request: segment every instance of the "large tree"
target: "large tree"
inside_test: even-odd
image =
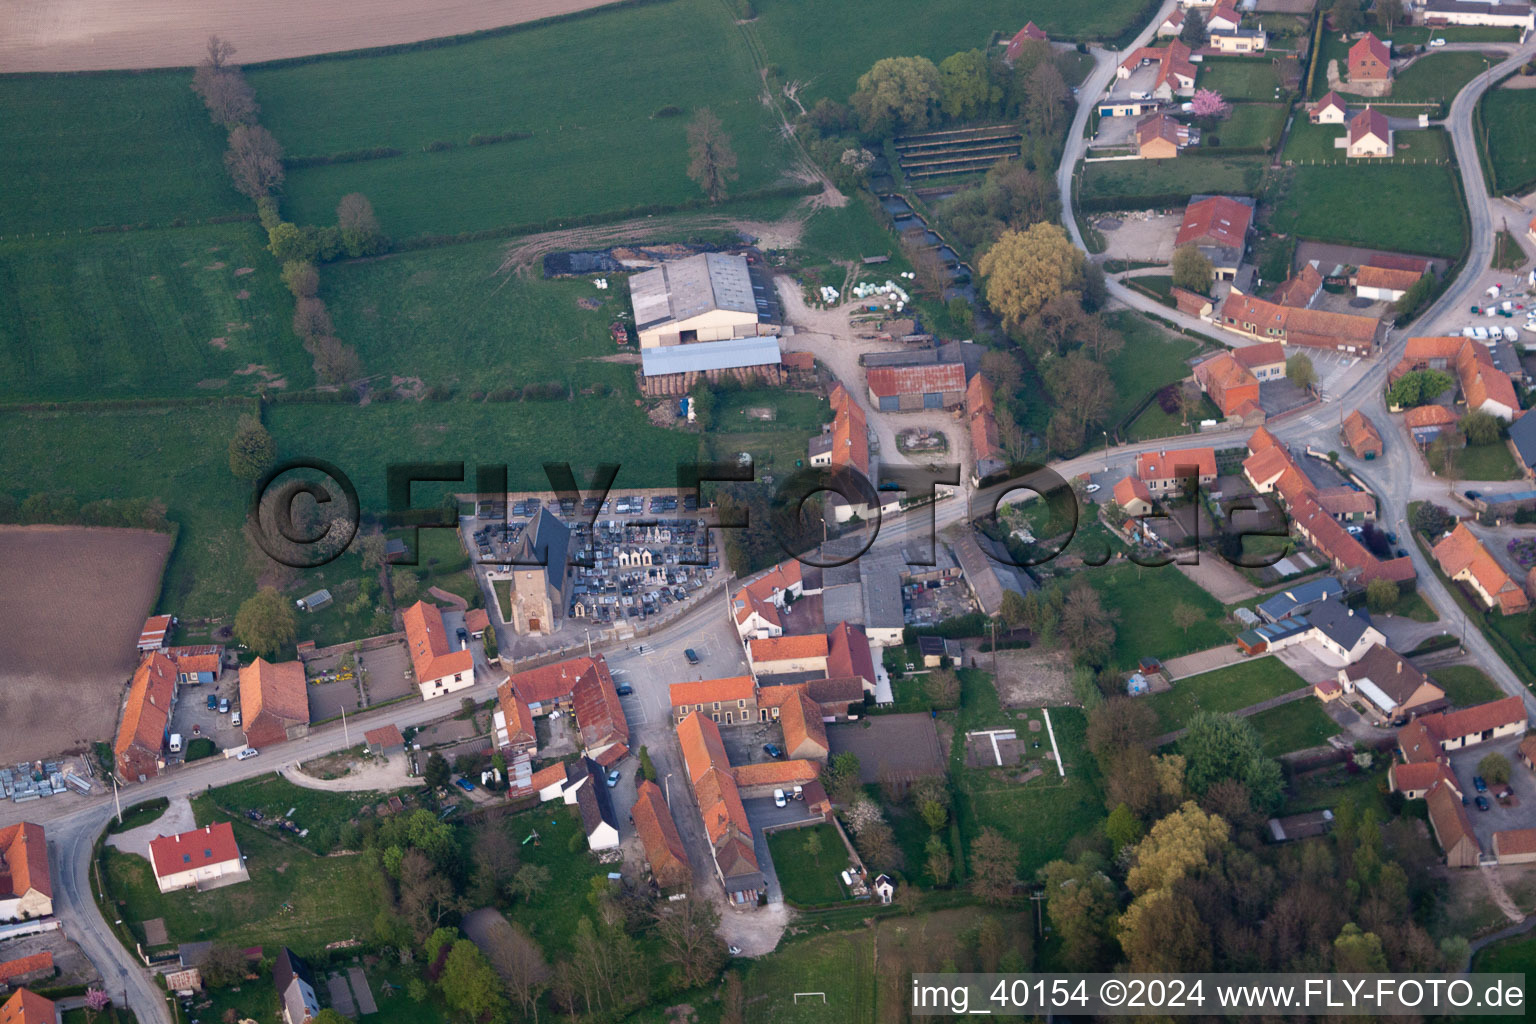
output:
[[[1040,222],[1023,231],[1006,231],[980,259],[979,269],[984,279],[987,302],[1002,318],[1006,328],[1013,332],[1021,329],[1025,320],[1044,306],[1046,302],[1070,288],[1080,278],[1084,261],[1083,253],[1074,247],[1061,227],[1052,223]]]
[[[238,420],[236,431],[229,444],[229,463],[231,471],[236,478],[242,480],[255,480],[268,470],[275,459],[276,447],[272,437],[256,416],[244,413]]]
[[[1318,378],[1315,367],[1309,355],[1305,353],[1298,353],[1289,357],[1286,362],[1286,376],[1294,385],[1304,390],[1312,390],[1318,385]]]
[[[863,133],[869,137],[882,137],[898,131],[928,128],[931,123],[934,110],[940,106],[943,92],[938,68],[926,57],[891,57],[879,60],[858,80],[857,87],[850,101]]]
[[[466,938],[454,942],[443,967],[440,982],[445,1000],[450,1006],[464,1014],[470,1020],[488,1022],[502,1021],[507,1017],[509,1006],[498,975],[475,944]]]
[[[281,187],[285,177],[282,161],[283,149],[276,139],[263,126],[242,124],[230,130],[225,158],[226,167],[236,189],[253,200],[265,197]]]
[[[698,110],[688,127],[688,144],[690,160],[687,173],[699,186],[711,204],[726,199],[728,182],[737,178],[737,157],[719,119],[707,106]]]
[[[655,910],[656,934],[661,943],[663,960],[675,968],[684,988],[694,988],[714,977],[726,961],[726,949],[716,933],[719,923],[719,915],[711,899],[690,895],[682,901],[660,901]]]
[[[971,885],[973,893],[987,903],[1002,903],[1011,898],[1018,882],[1017,872],[1020,853],[1018,846],[999,832],[989,827],[984,827],[972,842],[970,853]]]
[[[273,587],[264,587],[240,605],[235,618],[234,631],[235,638],[259,657],[272,657],[293,641],[296,634],[296,618],[293,606]]]
[[[1104,366],[1079,353],[1074,353],[1064,358],[1053,361],[1046,372],[1046,383],[1058,407],[1056,415],[1065,419],[1072,431],[1063,438],[1064,444],[1055,447],[1062,451],[1068,451],[1082,443],[1084,431],[1089,423],[1102,422],[1112,406],[1116,394],[1113,382]]]
[[[1114,916],[1117,907],[1115,887],[1110,880],[1088,856],[1074,862],[1059,860],[1050,862],[1041,870],[1040,877],[1045,889],[1046,910],[1056,934],[1064,944],[1064,953],[1075,970],[1090,971],[1107,967],[1106,958]]]
[[[1027,81],[1028,97],[1025,109],[1026,120],[1031,131],[1039,139],[1054,139],[1065,115],[1068,86],[1054,63],[1041,63],[1031,72]]]
[[[1473,445],[1487,445],[1497,443],[1501,435],[1501,422],[1490,413],[1481,409],[1474,409],[1463,416],[1459,426],[1468,444]]]
[[[372,256],[383,248],[383,237],[375,212],[368,199],[361,193],[348,193],[339,201],[337,209],[338,224],[341,234],[342,245],[349,257]]]
[[[1204,295],[1208,293],[1214,280],[1214,267],[1211,260],[1207,257],[1193,243],[1176,248],[1172,262],[1172,285]]]
[[[970,121],[980,117],[995,105],[1001,97],[1001,90],[995,87],[991,81],[989,60],[982,50],[971,50],[954,54],[942,61],[938,67],[942,99],[941,104],[945,116],[953,120]]]
[[[1433,369],[1410,371],[1401,377],[1388,389],[1387,400],[1389,405],[1406,408],[1431,403],[1437,396],[1456,385],[1455,378],[1445,371]]]
[[[1283,779],[1278,762],[1264,754],[1257,732],[1250,721],[1223,714],[1197,712],[1187,723],[1186,735],[1180,743],[1180,750],[1186,759],[1185,782],[1195,794],[1202,795],[1213,785],[1225,779],[1235,779],[1247,786],[1255,810],[1272,810],[1277,807],[1282,796]]]

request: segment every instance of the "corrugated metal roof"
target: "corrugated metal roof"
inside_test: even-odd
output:
[[[781,359],[778,338],[770,336],[765,336],[645,349],[641,352],[644,376],[726,369],[777,364]]]
[[[633,275],[630,280],[631,294],[638,329],[647,329],[663,322],[684,320],[718,308],[756,315],[758,309],[746,260],[743,256],[718,253],[706,253],[664,263],[653,269]]]

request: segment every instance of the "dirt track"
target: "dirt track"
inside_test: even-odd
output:
[[[0,0],[0,72],[69,71],[189,66],[201,59],[208,35],[217,34],[234,42],[242,63],[413,42],[516,24],[601,6],[615,0],[354,0],[348,3],[315,3],[310,0],[263,0],[258,4],[235,0]]]
[[[37,526],[0,528],[0,563],[6,583],[0,592],[0,704],[0,766],[88,748],[93,741],[111,739],[124,686],[136,666],[135,642],[156,597],[172,538],[166,535],[136,530]]]

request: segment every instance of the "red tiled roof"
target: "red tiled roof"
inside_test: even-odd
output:
[[[497,692],[499,706],[502,713],[506,729],[508,746],[523,745],[536,742],[536,730],[533,716],[527,702],[522,699],[509,680],[503,682]]]
[[[1117,505],[1123,508],[1127,507],[1131,501],[1138,499],[1147,503],[1152,504],[1152,496],[1145,483],[1134,475],[1123,478],[1114,486],[1113,497]]]
[[[1005,58],[1011,62],[1017,59],[1026,41],[1030,40],[1041,41],[1047,41],[1049,36],[1035,25],[1033,21],[1029,21],[1010,41],[1005,52]]]
[[[217,675],[221,669],[224,650],[223,645],[194,645],[169,648],[165,653],[174,663],[179,673],[200,673],[207,672]]]
[[[230,822],[219,822],[205,827],[174,835],[158,837],[150,842],[151,859],[156,877],[162,879],[178,873],[200,867],[240,860],[240,853]]]
[[[671,684],[669,688],[672,708],[679,708],[700,704],[711,705],[717,701],[734,703],[739,700],[755,700],[756,688],[750,676],[739,676],[697,681],[689,681]]]
[[[764,638],[754,638],[749,641],[752,663],[757,663],[825,657],[830,653],[828,639],[824,634],[795,635]]]
[[[1141,453],[1137,456],[1136,475],[1143,481],[1175,479],[1180,473],[1194,468],[1200,477],[1216,476],[1216,462],[1214,449],[1210,447],[1190,448],[1192,449],[1154,451]]]
[[[841,621],[830,631],[827,670],[830,677],[857,677],[867,680],[872,686],[877,679],[869,641],[862,626]]]
[[[1347,112],[1347,106],[1343,98],[1335,91],[1329,91],[1323,98],[1309,108],[1309,113],[1315,116],[1332,107]]]
[[[678,724],[677,733],[690,780],[695,783],[708,772],[713,769],[729,771],[730,765],[718,727],[708,716],[700,712],[691,712]]]
[[[456,674],[473,672],[473,655],[468,648],[453,650],[448,638],[440,610],[434,605],[419,601],[404,612],[402,616],[408,647],[418,684]]]
[[[1453,424],[1459,421],[1459,416],[1452,410],[1438,404],[1429,404],[1411,408],[1406,411],[1405,421],[1409,427],[1423,427]]]
[[[737,784],[743,787],[803,785],[819,777],[820,767],[818,762],[805,759],[790,759],[740,765],[734,769]]]
[[[1256,429],[1247,443],[1250,454],[1278,447],[1279,443],[1270,431],[1261,426]]]
[[[806,693],[810,698],[825,707],[830,705],[840,712],[845,709],[837,705],[846,705],[862,701],[865,693],[865,679],[860,676],[842,676],[832,675],[827,678],[810,680],[803,685]]]
[[[54,1024],[58,1017],[58,1012],[53,1001],[22,988],[17,990],[7,1001],[0,1005],[0,1024]]]
[[[22,822],[0,829],[0,896],[23,896],[30,891],[35,891],[52,899],[51,875],[48,858],[45,831],[42,825],[29,822]]]
[[[472,634],[479,633],[489,627],[490,622],[487,610],[482,608],[468,609],[465,615],[465,624],[467,631]]]
[[[1284,345],[1279,342],[1266,342],[1239,347],[1233,350],[1232,355],[1241,364],[1252,371],[1255,367],[1286,363],[1287,358]],[[1304,265],[1304,269],[1313,269],[1310,263]]]
[[[1500,607],[1505,615],[1529,608],[1529,599],[1520,585],[1508,573],[1464,522],[1458,524],[1452,532],[1434,545],[1433,553],[1443,572],[1453,579],[1465,570]]]
[[[686,884],[690,876],[688,857],[675,823],[663,797],[662,790],[653,782],[645,779],[637,785],[637,799],[630,813],[637,832],[646,851],[646,859],[659,884],[668,887]]]
[[[1165,141],[1177,147],[1188,144],[1189,138],[1189,131],[1186,125],[1164,112],[1157,112],[1138,121],[1136,125],[1136,136],[1138,145],[1143,147],[1153,140]]]
[[[887,397],[949,392],[963,392],[966,387],[965,369],[962,363],[941,363],[923,365],[872,367],[867,370],[867,381],[870,391],[878,397]]]
[[[120,756],[135,745],[149,752],[159,752],[164,741],[176,682],[175,666],[171,660],[155,651],[141,661],[132,678],[113,750]]]
[[[1406,291],[1413,287],[1422,276],[1422,272],[1416,273],[1412,271],[1369,266],[1361,266],[1357,272],[1356,279],[1356,288],[1373,288]]]
[[[50,950],[22,957],[0,963],[0,984],[7,983],[10,979],[42,971],[52,971],[54,964],[53,956]]]
[[[1438,718],[1426,715],[1424,720],[1435,718],[1428,728],[1443,741],[1468,736],[1526,720],[1524,705],[1520,697],[1510,696],[1501,699],[1450,712],[1439,713]]]
[[[1435,760],[1393,764],[1390,770],[1392,786],[1395,791],[1424,791],[1441,779],[1445,771],[1444,767]]]
[[[168,615],[150,616],[145,623],[137,643],[140,649],[163,646],[167,636],[172,627],[172,616]]]
[[[1373,60],[1384,68],[1390,68],[1390,49],[1371,32],[1367,32],[1362,38],[1352,45],[1348,52],[1347,61],[1353,78],[1356,68]]]
[[[624,742],[616,742],[606,748],[594,759],[601,767],[610,768],[629,754],[629,749]]]
[[[848,466],[867,476],[869,472],[869,454],[867,421],[863,410],[840,382],[833,389],[828,400],[834,413],[832,424],[833,443],[830,454],[833,466]],[[798,582],[798,561],[790,559],[796,566],[796,578]]]
[[[404,746],[404,739],[398,726],[391,724],[365,731],[365,741],[370,745],[386,748]]]
[[[1326,511],[1333,516],[1370,514],[1376,511],[1375,502],[1371,495],[1346,486],[1319,489],[1313,494],[1314,500]]]
[[[1373,136],[1384,143],[1390,142],[1390,129],[1388,120],[1384,114],[1372,107],[1367,107],[1352,118],[1349,123],[1348,133],[1350,145],[1355,144],[1368,136]]]
[[[1176,246],[1191,244],[1206,244],[1243,249],[1253,213],[1252,207],[1224,196],[1213,196],[1189,204],[1175,241]]]
[[[1495,853],[1500,856],[1536,854],[1536,828],[1526,828],[1522,829],[1503,830],[1492,833],[1492,845]]]
[[[610,744],[627,744],[629,737],[627,721],[603,654],[588,660],[589,668],[577,678],[573,693],[573,708],[583,743],[589,749],[598,749]]]
[[[510,676],[502,687],[510,685],[521,699],[528,704],[542,704],[558,700],[572,694],[578,680],[591,666],[591,659],[580,657],[523,671]]]
[[[1426,797],[1431,823],[1442,848],[1448,852],[1455,846],[1466,840],[1480,849],[1469,817],[1459,797],[1448,784],[1441,782],[1432,786]]]
[[[1176,89],[1185,87],[1184,82],[1171,80],[1184,79],[1192,86],[1195,78],[1196,70],[1190,58],[1191,49],[1179,40],[1174,40],[1166,47],[1142,47],[1132,52],[1119,66],[1128,70],[1134,68],[1145,62],[1157,62],[1159,67],[1154,83],[1154,89],[1167,84]]]
[[[787,751],[794,756],[825,756],[830,749],[819,706],[803,693],[796,693],[795,698],[784,703],[780,712],[780,719]],[[813,749],[808,752],[805,748],[808,743]]]
[[[1379,454],[1382,450],[1382,439],[1374,425],[1357,408],[1344,420],[1343,429],[1347,443],[1357,456],[1363,456],[1366,451],[1373,451]]]
[[[1351,342],[1368,350],[1373,343],[1381,322],[1377,318],[1318,310],[1284,306],[1233,291],[1225,302],[1220,315],[1226,325],[1254,335],[1278,330],[1289,344],[1333,348]]]
[[[1272,300],[1281,305],[1297,308],[1307,308],[1323,284],[1322,277],[1310,260],[1303,264],[1296,274],[1285,281],[1279,286]],[[1274,346],[1283,350],[1283,345],[1277,341],[1264,344]],[[1282,353],[1277,360],[1283,362],[1285,358]]]
[[[265,714],[288,723],[307,723],[310,719],[305,671],[302,663],[295,661],[274,664],[260,658],[240,669],[239,686],[242,709],[247,725]]]
[[[1259,384],[1258,379],[1231,354],[1223,352],[1196,365],[1194,375],[1201,387],[1212,399],[1224,415],[1233,415],[1237,408],[1246,401],[1257,400]]]

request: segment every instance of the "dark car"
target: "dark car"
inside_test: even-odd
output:
[[[1398,543],[1398,537],[1396,533],[1391,531],[1387,531],[1386,536],[1389,542],[1394,545]]]
[[[1403,548],[1400,547],[1395,550],[1395,556],[1399,558],[1408,557],[1408,552]]]
[[[1490,808],[1490,804],[1488,800],[1485,796],[1480,795],[1475,798],[1475,804],[1480,811],[1488,811]]]
[[[1480,492],[1471,490],[1465,491],[1465,497],[1469,500],[1474,501],[1478,500],[1481,496]]]
[[[207,696],[206,705],[207,710],[214,711],[218,709],[218,699],[216,694],[211,693]]]
[[[625,696],[632,695],[634,691],[633,687],[628,684],[621,684],[615,687],[616,694],[620,696]]]
[[[685,649],[684,654],[687,661],[690,665],[695,665],[699,664],[701,660],[695,650],[691,649]]]
[[[1488,788],[1485,779],[1481,776],[1474,776],[1473,783],[1475,790],[1480,793],[1486,792]]]
[[[764,750],[766,754],[772,758],[779,759],[785,756],[783,750],[774,743],[764,744]]]
[[[456,635],[461,645],[467,647],[469,636],[467,629],[461,626],[457,630]]]

